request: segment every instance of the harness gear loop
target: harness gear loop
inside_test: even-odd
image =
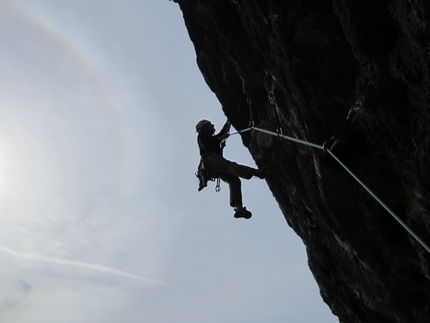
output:
[[[216,180],[216,185],[215,190],[216,192],[220,192],[221,191],[220,178],[221,177],[217,177]]]
[[[219,175],[209,170],[205,169],[205,159],[206,158],[202,157],[199,162],[198,166],[197,171],[195,174],[199,181],[199,185],[198,190],[199,191],[206,187],[209,181],[216,181],[216,184],[215,191],[218,192],[221,190],[220,180]]]

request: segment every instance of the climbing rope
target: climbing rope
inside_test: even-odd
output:
[[[391,215],[392,215],[394,219],[398,221],[398,223],[404,227],[415,239],[419,243],[430,253],[430,247],[403,221],[401,220],[399,216],[394,213],[380,198],[371,190],[344,164],[341,161],[331,150],[327,149],[325,150],[357,181],[375,200]]]
[[[253,130],[271,135],[295,142],[301,144],[306,145],[318,149],[323,150],[328,153],[350,174],[371,196],[393,217],[400,225],[404,227],[407,231],[426,251],[430,253],[430,247],[397,215],[368,187],[335,155],[332,150],[337,143],[339,139],[332,137],[331,140],[334,139],[334,143],[328,148],[327,142],[322,145],[320,145],[309,142],[291,137],[278,133],[252,126],[234,133],[230,135],[232,135],[244,133],[248,131],[253,131]],[[357,105],[352,107],[357,111]]]

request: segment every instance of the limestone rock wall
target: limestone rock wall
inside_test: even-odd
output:
[[[429,206],[430,184],[430,115],[429,111],[430,91],[429,65],[430,61],[430,2],[426,0],[245,0],[175,0],[181,8],[190,37],[195,47],[198,65],[208,85],[217,96],[225,113],[236,129],[246,128],[250,119],[248,100],[252,103],[253,120],[259,127],[274,131],[280,125],[286,135],[321,144],[337,133],[341,133],[341,142],[333,150],[377,195],[429,244],[430,240],[430,217]],[[384,322],[430,322],[430,255],[325,152],[256,132],[243,133],[243,142],[259,166],[271,164],[272,172],[267,181],[289,225],[306,244],[310,268],[320,288],[321,296],[341,322],[355,323]],[[364,111],[362,117],[340,131],[350,108],[357,101],[361,101]],[[268,97],[272,89],[277,106],[270,103]]]

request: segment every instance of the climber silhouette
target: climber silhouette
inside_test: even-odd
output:
[[[201,167],[214,178],[219,178],[229,184],[230,196],[230,204],[235,210],[234,218],[251,218],[252,213],[243,206],[242,200],[241,183],[240,178],[250,179],[254,176],[265,179],[265,169],[256,169],[233,162],[228,160],[223,157],[223,142],[229,135],[230,123],[228,120],[219,133],[215,135],[215,126],[208,120],[200,120],[195,127],[198,134],[197,140],[200,152],[201,159],[199,168]],[[200,190],[203,188],[201,184]]]

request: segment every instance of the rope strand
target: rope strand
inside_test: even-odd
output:
[[[330,154],[354,179],[379,203],[400,225],[404,227],[404,228],[426,251],[430,253],[430,247],[396,214],[371,190],[335,155],[332,151],[324,146],[312,143],[302,140],[287,136],[274,132],[263,129],[256,127],[251,127],[238,131],[230,135],[242,133],[253,130],[257,131],[288,140],[298,143],[310,146],[318,149],[323,150]]]

